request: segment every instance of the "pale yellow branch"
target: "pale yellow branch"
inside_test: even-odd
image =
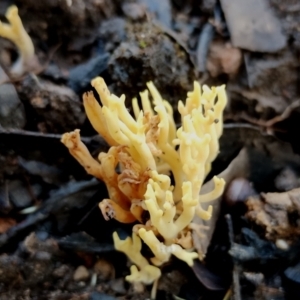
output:
[[[225,183],[224,179],[214,176],[213,178],[214,184],[214,188],[211,192],[204,194],[199,195],[199,201],[200,203],[204,203],[209,202],[216,199],[222,195],[224,191]]]
[[[82,142],[80,139],[80,130],[76,129],[78,130],[76,130],[72,132],[63,134],[61,140],[61,141],[69,150],[71,154],[85,169],[87,173],[92,175],[99,179],[103,180],[103,171],[101,165],[92,157],[87,148]]]
[[[106,141],[110,146],[115,146],[118,144],[111,136],[108,131],[106,123],[106,120],[102,112],[102,108],[101,107],[95,98],[93,94],[93,92],[88,92],[83,95],[83,103],[87,116],[93,127]]]
[[[11,5],[8,9],[6,13],[6,17],[10,24],[5,24],[0,21],[0,36],[8,39],[14,43],[17,47],[19,51],[19,55],[20,55],[18,60],[15,64],[12,69],[12,73],[15,74],[20,75],[25,72],[27,68],[33,67],[34,64],[37,64],[33,43],[30,37],[26,31],[18,14],[18,9],[15,5]]]

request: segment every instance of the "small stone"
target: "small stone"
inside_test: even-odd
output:
[[[81,126],[86,118],[80,98],[73,90],[65,86],[55,84],[51,82],[40,79],[37,81],[30,77],[26,77],[22,82],[18,88],[19,95],[23,102],[30,106],[32,110],[31,113],[33,118],[39,120],[37,126],[42,132],[62,133]]]
[[[76,281],[84,281],[88,280],[90,276],[89,272],[85,266],[79,266],[75,271],[73,275],[73,280]]]
[[[115,276],[115,270],[112,264],[107,261],[104,259],[99,259],[94,266],[94,270],[101,280],[106,280],[113,279]]]
[[[287,250],[290,248],[288,243],[286,243],[288,242],[282,239],[277,239],[275,243],[275,244],[278,249],[286,251]]]
[[[231,206],[237,204],[237,203],[246,201],[250,196],[254,196],[256,193],[252,185],[247,179],[242,177],[238,177],[231,181],[229,184],[225,194],[226,203]]]

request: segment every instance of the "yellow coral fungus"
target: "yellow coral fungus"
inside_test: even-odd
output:
[[[223,127],[222,116],[227,100],[224,86],[209,89],[206,85],[202,87],[195,81],[193,91],[188,93],[186,102],[179,101],[178,110],[181,115],[182,126],[176,129],[172,108],[169,103],[162,98],[152,82],[147,83],[148,90],[141,93],[141,109],[136,98],[132,103],[135,119],[131,116],[125,106],[125,96],[118,97],[110,93],[103,79],[95,78],[92,83],[100,97],[102,106],[97,102],[92,93],[84,95],[84,107],[93,127],[101,134],[111,147],[108,153],[101,153],[97,160],[91,157],[86,148],[79,139],[79,131],[63,134],[62,141],[69,149],[71,154],[84,166],[87,172],[104,181],[108,188],[109,198],[100,202],[100,208],[105,218],[114,218],[122,223],[138,222],[133,227],[133,236],[121,241],[115,232],[113,237],[116,249],[125,253],[134,264],[131,269],[131,275],[126,277],[129,282],[153,283],[161,275],[158,267],[169,260],[172,254],[192,266],[194,259],[203,257],[205,253],[199,254],[195,252],[191,235],[191,230],[198,230],[192,223],[195,214],[206,220],[210,219],[213,213],[211,205],[206,211],[200,204],[217,199],[223,192],[225,181],[214,176],[214,189],[205,195],[200,194],[201,188],[212,163],[219,151],[219,139]],[[141,255],[141,240],[149,247],[153,254],[149,261]],[[120,173],[115,171],[118,164]],[[175,180],[173,185],[170,176]],[[150,94],[153,100],[151,105]]]
[[[9,40],[14,43],[17,47],[19,51],[19,58],[12,68],[10,72],[14,75],[22,75],[24,72],[29,70],[36,66],[37,62],[34,51],[34,46],[30,37],[27,33],[23,26],[22,22],[18,14],[18,8],[13,5],[8,8],[6,13],[6,17],[9,23],[10,24],[5,24],[0,21],[0,36]]]
[[[160,269],[154,266],[151,266],[147,260],[142,256],[140,252],[142,247],[141,239],[133,232],[132,237],[128,237],[124,240],[120,240],[116,232],[113,235],[114,242],[116,250],[120,251],[126,254],[127,256],[134,264],[131,269],[131,274],[125,278],[130,282],[141,282],[147,284],[151,284],[152,282],[160,277],[161,273]]]

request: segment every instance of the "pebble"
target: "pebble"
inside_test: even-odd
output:
[[[277,239],[275,243],[275,244],[278,249],[286,251],[287,250],[290,248],[288,243],[286,243],[288,242],[282,239]]]
[[[239,202],[243,202],[248,199],[247,198],[256,194],[256,193],[252,185],[247,179],[242,177],[238,177],[233,180],[229,183],[228,187],[225,193],[225,198],[228,205],[233,205]]]
[[[75,271],[73,275],[73,280],[76,281],[85,281],[89,279],[90,275],[88,269],[84,266],[79,266]]]
[[[100,259],[95,263],[94,268],[94,270],[101,280],[106,280],[113,279],[115,276],[115,270],[112,264],[110,263],[104,259]]]

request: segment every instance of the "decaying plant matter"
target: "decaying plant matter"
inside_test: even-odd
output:
[[[153,283],[161,275],[160,266],[169,260],[172,254],[191,266],[195,258],[202,258],[194,250],[191,234],[195,214],[206,220],[210,219],[213,212],[211,206],[205,211],[200,204],[217,199],[223,192],[225,181],[214,176],[214,189],[207,194],[199,195],[205,177],[210,170],[212,162],[219,152],[219,139],[223,128],[222,115],[227,100],[224,86],[214,88],[202,87],[195,81],[193,91],[188,93],[185,104],[179,100],[178,109],[181,116],[182,126],[176,130],[172,108],[168,102],[164,101],[152,82],[147,83],[148,90],[140,93],[141,108],[135,98],[132,103],[135,118],[130,114],[125,106],[125,96],[118,97],[110,93],[103,79],[98,77],[91,82],[101,99],[102,107],[97,101],[91,91],[83,96],[85,110],[92,125],[111,147],[107,153],[100,153],[98,159],[94,159],[80,139],[79,130],[64,134],[61,141],[68,147],[70,152],[85,169],[90,174],[105,182],[108,189],[109,199],[104,199],[99,205],[105,219],[113,218],[124,223],[138,223],[133,226],[133,235],[125,240],[120,240],[116,231],[113,236],[116,249],[125,253],[134,264],[131,268],[131,273],[126,279],[131,282]],[[140,253],[142,240],[151,249],[153,256],[149,261]],[[152,106],[149,95],[149,91],[152,98]]]

